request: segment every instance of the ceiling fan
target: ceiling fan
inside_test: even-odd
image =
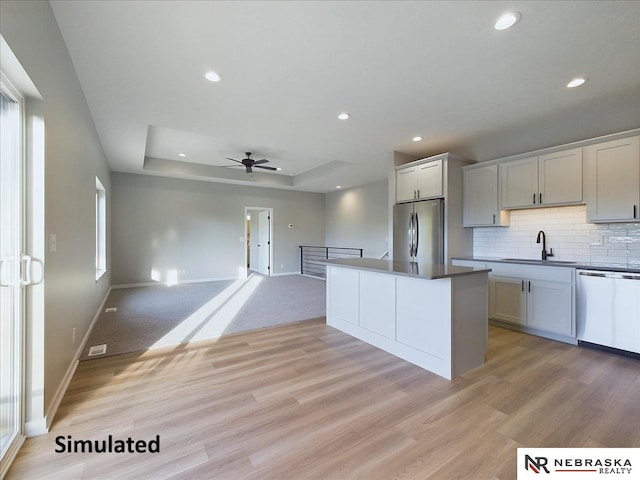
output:
[[[250,152],[245,152],[246,158],[240,161],[232,158],[227,157],[226,159],[238,163],[245,167],[246,173],[251,173],[253,172],[252,168],[257,168],[274,171],[280,170],[278,168],[267,166],[261,165],[270,162],[266,159],[256,160],[250,158],[252,153]],[[229,165],[229,167],[239,166],[241,165]]]

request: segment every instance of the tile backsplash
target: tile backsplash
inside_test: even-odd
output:
[[[547,250],[552,247],[554,255],[550,260],[574,261],[591,265],[636,268],[640,268],[640,223],[624,223],[594,224],[586,222],[586,205],[575,206],[542,208],[511,211],[510,227],[483,227],[474,228],[473,241],[473,255],[479,257],[494,257],[505,258],[509,257],[541,259],[541,244],[536,244],[536,237],[539,230],[543,230],[546,235]]]

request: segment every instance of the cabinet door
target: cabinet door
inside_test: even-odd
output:
[[[395,339],[395,326],[396,292],[395,284],[396,278],[394,275],[383,274],[361,271],[360,273],[359,300],[359,325],[362,327],[391,339]]]
[[[628,221],[638,221],[640,217],[638,211],[640,200],[640,181],[639,136],[625,139],[612,141],[583,148],[586,170],[586,185],[587,222]]]
[[[539,192],[538,203],[544,205],[549,205],[575,203],[580,203],[583,199],[583,174],[582,147],[570,150],[564,151],[539,157]]]
[[[527,293],[527,326],[547,331],[569,336],[573,335],[572,296],[572,287],[570,284],[537,280],[528,280],[526,285]]]
[[[498,207],[498,165],[491,165],[483,167],[463,170],[463,224],[466,227],[481,226],[492,226],[499,222]]]
[[[399,202],[413,200],[417,197],[417,167],[410,167],[408,168],[396,170],[396,201]]]
[[[501,189],[501,208],[507,208],[526,207],[528,206],[537,205],[538,191],[538,157],[533,157],[525,159],[506,162],[499,165]]]
[[[442,169],[442,159],[417,166],[418,171],[417,178],[418,198],[426,198],[441,197],[443,194],[442,182],[443,184]]]
[[[496,276],[492,276],[493,304],[492,306],[493,314],[492,318],[507,322],[524,325],[526,322],[526,294],[524,290],[524,280],[517,278]]]

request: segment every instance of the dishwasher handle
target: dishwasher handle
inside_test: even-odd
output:
[[[640,275],[627,274],[610,272],[589,272],[581,271],[577,273],[582,276],[596,277],[603,278],[621,279],[630,280],[640,280]]]

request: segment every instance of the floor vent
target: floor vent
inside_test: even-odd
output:
[[[107,309],[106,307],[105,313],[108,313],[117,312],[117,307],[108,307]]]
[[[107,345],[105,344],[101,344],[103,345],[98,345],[90,347],[88,355],[89,357],[94,356],[103,355],[106,353]]]

